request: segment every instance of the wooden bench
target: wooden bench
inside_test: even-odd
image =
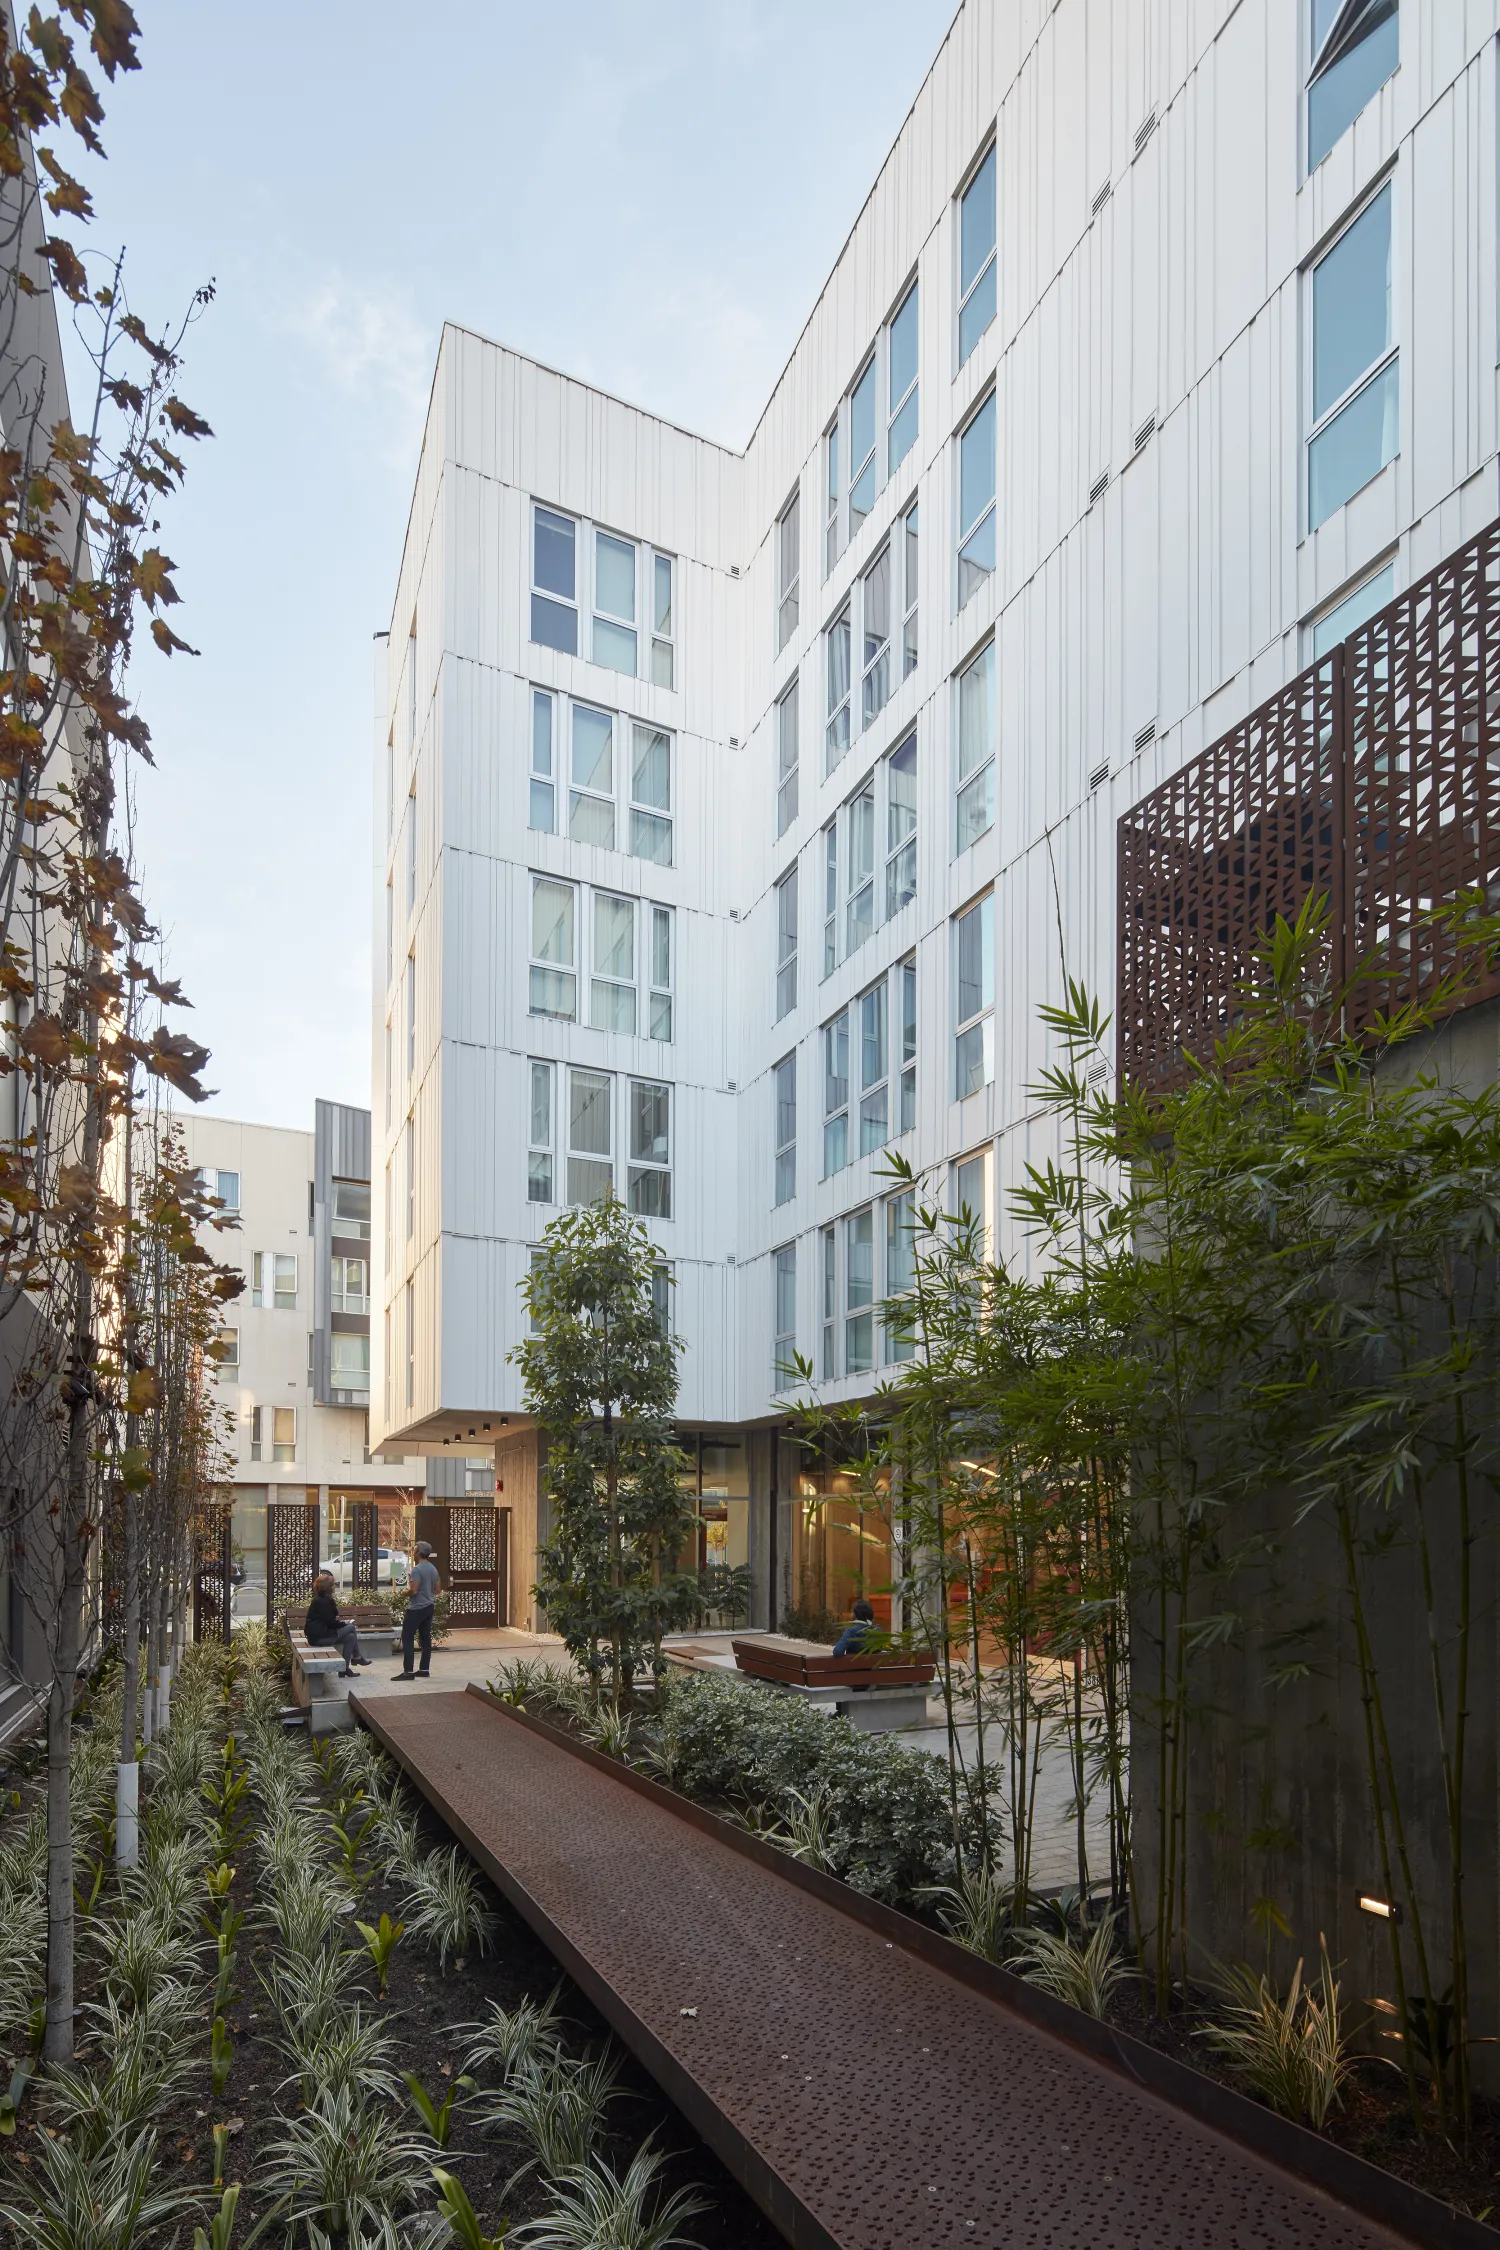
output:
[[[935,1676],[935,1660],[894,1649],[836,1657],[826,1645],[775,1635],[758,1635],[731,1641],[737,1667],[744,1674],[849,1720],[860,1731],[880,1732],[926,1723],[927,1688]]]
[[[291,1650],[292,1689],[295,1701],[308,1711],[310,1730],[314,1736],[353,1729],[342,1651],[336,1646],[311,1644],[290,1612],[283,1619]],[[397,1630],[383,1609],[356,1606],[340,1613],[358,1626],[361,1653],[375,1660],[390,1655]]]

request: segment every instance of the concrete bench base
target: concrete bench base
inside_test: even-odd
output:
[[[804,1686],[789,1682],[775,1682],[761,1678],[756,1683],[771,1692],[795,1697],[816,1709],[845,1718],[857,1731],[878,1733],[927,1724],[927,1692],[924,1686],[903,1686],[863,1690],[832,1686]]]

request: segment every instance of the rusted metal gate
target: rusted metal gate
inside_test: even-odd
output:
[[[232,1506],[224,1504],[209,1504],[199,1508],[193,1522],[193,1635],[196,1643],[211,1640],[228,1641],[232,1619]]]
[[[355,1589],[374,1591],[378,1588],[378,1558],[379,1538],[378,1503],[371,1501],[355,1502],[352,1511],[352,1584]]]
[[[1334,992],[1356,977],[1344,1001],[1344,1024],[1354,1032],[1406,1001],[1429,1001],[1465,959],[1464,947],[1433,915],[1474,890],[1494,909],[1500,899],[1500,533],[1498,522],[1459,550],[1124,814],[1118,830],[1118,1062],[1122,1079],[1149,1089],[1178,1081],[1187,1051],[1206,1057],[1231,1026],[1262,935],[1316,895],[1328,903],[1324,969]],[[1500,974],[1492,971],[1465,991],[1463,1005],[1500,991]]]
[[[509,1510],[486,1504],[455,1503],[450,1505],[425,1504],[416,1508],[416,1537],[431,1544],[444,1589],[448,1592],[450,1621],[456,1626],[493,1628],[509,1622]]]
[[[320,1509],[317,1502],[269,1502],[266,1511],[266,1612],[268,1624],[279,1623],[286,1612],[305,1611],[319,1560]]]

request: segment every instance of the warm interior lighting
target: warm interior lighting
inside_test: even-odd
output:
[[[1382,1920],[1399,1923],[1401,1919],[1401,1911],[1398,1904],[1367,1895],[1361,1895],[1358,1902],[1360,1910]]]

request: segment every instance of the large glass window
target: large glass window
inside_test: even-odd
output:
[[[577,901],[574,886],[539,876],[532,877],[531,960],[529,983],[529,1009],[532,1014],[575,1020],[577,1013],[576,982],[576,935]]]
[[[773,1391],[785,1390],[795,1381],[796,1327],[796,1245],[790,1244],[777,1249],[773,1257],[774,1326],[772,1382]]]
[[[819,1257],[821,1323],[821,1378],[826,1381],[835,1379],[838,1371],[837,1354],[837,1323],[838,1315],[836,1231],[831,1225],[820,1230]]]
[[[584,705],[571,705],[571,786],[569,798],[569,835],[573,840],[612,849],[615,844],[614,749],[614,721],[609,713]]]
[[[543,691],[533,689],[529,810],[529,827],[548,834],[555,830],[554,726],[555,716],[554,697]]]
[[[956,799],[956,852],[964,851],[993,826],[995,803],[995,644],[991,641],[960,675],[958,682]]]
[[[849,748],[850,728],[851,621],[847,606],[829,627],[825,636],[827,691],[827,717],[825,747],[825,774],[833,772]]]
[[[674,942],[673,909],[654,904],[650,909],[651,921],[651,940],[648,1023],[648,1035],[653,1039],[670,1042],[673,1038]]]
[[[800,492],[793,494],[778,520],[776,534],[777,613],[777,652],[784,648],[795,632],[799,618],[800,552]]]
[[[567,1173],[568,1203],[576,1205],[602,1200],[613,1188],[612,1094],[614,1080],[607,1074],[572,1067],[569,1072],[569,1131]]]
[[[910,1190],[886,1199],[885,1207],[885,1295],[887,1300],[900,1299],[915,1288],[914,1195]],[[887,1362],[898,1363],[911,1359],[914,1351],[913,1338],[895,1331],[889,1319],[885,1325]]]
[[[278,1463],[292,1463],[296,1457],[296,1409],[277,1406],[272,1411],[273,1438],[272,1449],[273,1460]]]
[[[273,1260],[273,1309],[295,1311],[297,1303],[297,1259],[295,1254],[275,1253]]]
[[[1312,172],[1397,67],[1399,59],[1398,0],[1312,0],[1310,19],[1312,56],[1307,102],[1307,171]]]
[[[864,574],[861,585],[862,632],[862,725],[869,725],[884,706],[890,693],[890,651],[892,558],[890,544],[884,545]]]
[[[336,1332],[331,1337],[331,1361],[330,1374],[331,1388],[337,1391],[368,1392],[370,1372],[370,1336],[366,1334]]]
[[[823,1176],[828,1177],[842,1169],[849,1161],[848,1107],[849,1103],[849,1014],[846,1008],[822,1029],[824,1094]]]
[[[993,1005],[994,949],[993,894],[987,894],[953,919],[952,968],[954,983],[954,1018],[955,1098],[963,1099],[994,1079]]]
[[[215,1195],[226,1214],[237,1214],[240,1209],[240,1175],[238,1171],[219,1169],[215,1175]]]
[[[855,1004],[857,1018],[860,1089],[859,1124],[859,1152],[864,1155],[885,1145],[890,1131],[888,1011],[888,985],[885,977],[861,995]]]
[[[633,675],[637,672],[636,595],[636,550],[633,544],[603,531],[596,531],[592,653],[595,663]]]
[[[885,912],[888,919],[914,896],[916,889],[916,739],[914,731],[901,743],[886,762],[887,830],[886,839]]]
[[[1309,529],[1314,529],[1380,471],[1398,449],[1398,361],[1393,342],[1391,235],[1393,190],[1388,182],[1312,269],[1312,428],[1308,446]]]
[[[371,1238],[371,1192],[369,1181],[335,1180],[332,1185],[331,1233],[335,1238],[368,1242]]]
[[[672,1217],[670,1133],[671,1088],[666,1084],[637,1080],[629,1081],[630,1128],[628,1180],[628,1208],[637,1215],[667,1219]]]
[[[555,1131],[554,1116],[555,1065],[548,1061],[532,1060],[529,1065],[530,1085],[527,1193],[529,1202],[551,1203],[555,1199],[554,1172]]]
[[[662,730],[636,724],[632,728],[631,854],[665,865],[673,864],[673,829],[671,817],[671,737]]]
[[[997,307],[996,286],[996,150],[991,146],[960,199],[959,240],[959,365],[963,364],[995,317]]]
[[[777,759],[778,763],[777,817],[777,836],[784,834],[797,815],[799,798],[799,681],[795,673],[776,706]]]
[[[996,399],[992,391],[961,433],[959,444],[959,510],[958,601],[961,609],[996,568]]]
[[[578,653],[577,586],[577,528],[573,520],[538,504],[533,509],[531,622],[531,641],[571,655]]]
[[[846,885],[845,929],[845,957],[851,955],[870,937],[875,925],[875,791],[872,779],[845,809]]]
[[[636,901],[596,891],[593,895],[593,954],[591,967],[589,1020],[592,1028],[634,1035],[636,1028]]]
[[[675,688],[674,609],[675,561],[667,555],[657,553],[652,556],[652,623],[651,676],[653,684],[669,689]]]
[[[849,534],[851,538],[873,507],[877,487],[876,440],[876,363],[873,356],[853,387],[849,400],[850,462],[849,513]]]
[[[887,337],[888,360],[888,435],[887,460],[888,474],[894,472],[915,442],[918,432],[918,286],[914,283],[889,325]]]
[[[780,1021],[796,1005],[797,993],[798,905],[797,898],[797,871],[795,863],[775,886],[776,924],[776,1020]]]
[[[901,559],[902,585],[902,678],[908,677],[917,667],[919,658],[918,605],[919,511],[915,501],[901,517],[897,535],[898,552]]]
[[[778,1207],[792,1199],[796,1191],[796,1139],[797,1135],[796,1058],[794,1051],[775,1066],[772,1073],[773,1087],[775,1156],[774,1175],[774,1204]]]
[[[848,1376],[870,1372],[874,1362],[874,1214],[871,1205],[849,1215],[845,1222],[845,1372]]]

